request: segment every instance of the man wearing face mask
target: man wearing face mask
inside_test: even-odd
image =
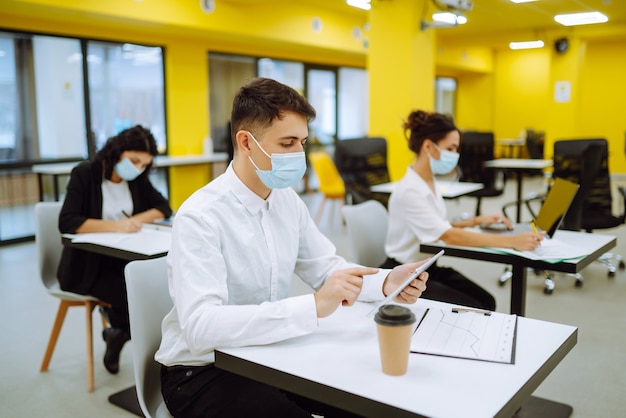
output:
[[[314,332],[318,325],[318,319],[332,314],[339,305],[350,306],[357,300],[379,300],[394,290],[420,263],[407,264],[388,270],[354,265],[336,255],[335,247],[317,228],[304,203],[291,187],[300,182],[307,168],[303,148],[308,135],[308,123],[315,115],[315,111],[303,96],[290,87],[270,79],[258,78],[241,88],[234,100],[231,121],[231,134],[235,151],[234,158],[226,172],[193,194],[179,209],[173,229],[172,246],[168,256],[170,290],[174,307],[163,320],[161,345],[154,358],[162,364],[161,378],[162,392],[169,411],[176,417],[310,417],[312,412],[329,417],[352,416],[345,412],[214,367],[214,349],[267,344]],[[396,301],[402,303],[414,303],[425,288],[425,273],[402,290]],[[316,290],[313,294],[288,297],[294,273]]]
[[[117,232],[138,232],[144,223],[149,223],[156,219],[170,216],[172,212],[167,201],[150,183],[148,173],[157,150],[156,142],[150,131],[139,125],[125,130],[108,140],[92,161],[81,163],[72,170],[59,220],[59,229],[61,233]],[[58,276],[62,290],[92,295],[112,305],[106,312],[112,327],[102,330],[107,347],[104,358],[104,365],[109,372],[115,374],[119,368],[119,356],[123,346],[130,338],[126,289],[124,278],[124,269],[127,261],[65,246],[59,265]]]
[[[477,216],[471,219],[453,222],[447,221],[447,210],[434,175],[444,175],[450,173],[457,166],[461,144],[461,135],[450,116],[418,110],[410,113],[404,125],[409,148],[417,156],[389,198],[389,225],[385,248],[388,258],[382,267],[390,268],[420,255],[420,243],[441,240],[451,245],[499,247],[533,250],[539,245],[544,235],[530,232],[517,235],[501,235],[470,231],[463,228],[481,225],[498,224],[511,227],[511,221],[500,215]],[[454,269],[435,265],[429,268],[429,285],[423,296],[426,298],[491,310],[495,310],[495,300],[490,293]]]

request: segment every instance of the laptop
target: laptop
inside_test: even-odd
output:
[[[548,237],[552,237],[561,224],[579,188],[579,185],[570,181],[560,178],[556,178],[543,203],[534,222],[538,231],[544,231]],[[500,224],[496,225],[486,226],[482,229],[493,233],[512,234],[518,234],[524,232],[528,232],[533,230],[530,222],[515,224],[512,230],[508,230],[501,227]]]

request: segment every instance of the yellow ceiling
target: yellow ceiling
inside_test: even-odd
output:
[[[491,38],[493,42],[500,40],[506,42],[525,39],[509,39],[509,37],[524,36],[531,39],[535,35],[540,36],[547,33],[564,36],[573,35],[579,35],[586,38],[626,38],[626,0],[541,0],[525,3],[513,3],[509,0],[473,0],[474,6],[472,10],[464,15],[468,18],[468,23],[454,28],[438,29],[438,35],[447,38],[456,38],[479,37],[485,39]],[[608,16],[609,22],[602,24],[585,25],[574,27],[566,27],[554,21],[555,14],[589,12],[598,11]]]

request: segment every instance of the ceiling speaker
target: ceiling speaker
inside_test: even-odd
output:
[[[562,54],[563,54],[568,50],[569,46],[569,42],[567,38],[560,38],[554,41],[554,47],[556,52]]]

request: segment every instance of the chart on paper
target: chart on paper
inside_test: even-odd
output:
[[[506,363],[514,363],[515,340],[517,317],[513,315],[491,312],[487,315],[481,312],[463,311],[457,313],[449,309],[435,308],[428,311],[413,335],[411,343],[411,352]]]

